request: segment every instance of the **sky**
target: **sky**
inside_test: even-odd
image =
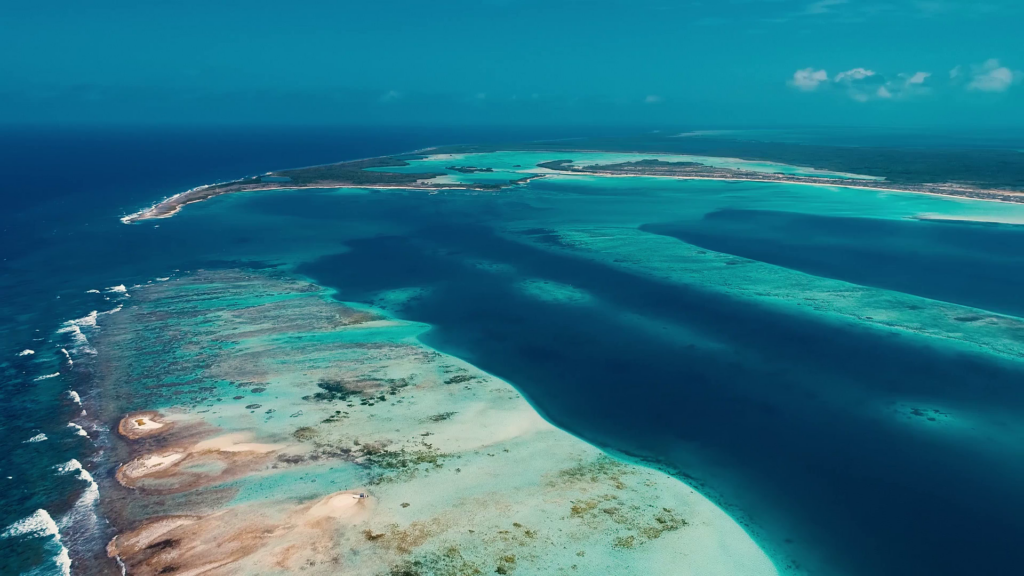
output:
[[[680,125],[700,127],[759,127],[803,125],[1024,128],[1024,0],[510,0],[275,2],[266,1],[34,0],[0,4],[0,124],[497,124]]]

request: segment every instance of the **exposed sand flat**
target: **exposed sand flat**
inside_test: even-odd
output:
[[[169,468],[186,457],[186,453],[174,452],[169,453],[155,454],[149,454],[135,459],[119,468],[118,473],[118,478],[124,484],[128,485],[140,478],[160,472]]]
[[[177,351],[181,342],[232,340],[232,345],[202,357],[204,378],[227,384],[199,403],[179,394],[168,394],[167,400],[216,431],[203,440],[162,447],[129,463],[118,473],[149,489],[132,493],[139,511],[171,489],[176,495],[171,511],[149,518],[136,516],[111,545],[132,574],[259,574],[300,570],[305,574],[383,575],[546,574],[680,574],[733,576],[778,574],[770,560],[736,522],[694,490],[663,472],[619,461],[545,422],[512,386],[459,360],[423,346],[416,337],[429,327],[395,320],[340,324],[334,318],[354,313],[304,284],[246,272],[203,273],[153,286],[121,320],[137,334],[140,321],[153,341],[126,340],[145,354],[156,346]],[[158,371],[165,378],[194,374],[196,367],[176,357]],[[211,488],[234,496],[212,508],[205,496]],[[117,338],[118,325],[105,326],[102,337]],[[202,314],[190,305],[202,300]],[[130,355],[130,349],[103,352]]]
[[[375,499],[364,492],[359,490],[350,490],[329,495],[320,501],[314,503],[304,516],[311,519],[330,518],[343,524],[357,524],[370,518],[372,511],[375,506]]]
[[[115,477],[123,486],[133,488],[148,488],[170,493],[191,490],[207,485],[225,481],[248,472],[264,463],[271,455],[287,447],[283,444],[248,442],[253,434],[244,432],[216,436],[193,444],[173,444],[156,452],[141,455],[119,468]]]
[[[252,434],[238,433],[220,436],[197,443],[190,451],[195,453],[207,451],[236,452],[244,452],[267,453],[276,451],[286,447],[282,444],[273,444],[249,442],[244,441],[250,439]]]
[[[117,536],[108,544],[107,551],[110,556],[121,555],[131,555],[145,549],[156,542],[164,535],[176,529],[196,522],[200,518],[195,516],[174,516],[172,517],[159,518],[149,522],[137,529]]]

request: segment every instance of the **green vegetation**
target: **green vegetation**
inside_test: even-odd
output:
[[[565,171],[573,168],[571,165],[574,161],[570,159],[562,159],[564,160],[559,160],[544,162],[537,164],[538,167],[552,170]]]
[[[604,165],[596,165],[588,166],[586,170],[599,171],[621,171],[626,172],[634,170],[643,170],[646,172],[656,173],[660,171],[678,171],[679,169],[694,168],[706,168],[706,165],[696,162],[688,162],[684,161],[676,162],[671,162],[654,159],[642,159],[644,160]]]
[[[417,181],[443,175],[445,173],[405,173],[374,171],[367,171],[368,168],[379,168],[408,166],[407,162],[389,157],[385,157],[287,170],[271,173],[272,176],[290,178],[295,185],[308,185],[323,182],[341,182],[358,185],[391,184],[411,184]]]
[[[426,180],[446,174],[441,172],[417,173],[404,173],[380,171],[368,171],[369,168],[399,167],[409,165],[403,160],[391,156],[285,170],[259,176],[213,185],[206,188],[197,196],[209,196],[231,191],[249,189],[255,187],[263,187],[267,184],[276,184],[282,186],[310,186],[321,184],[328,186],[343,184],[362,186],[385,185],[411,185],[420,180]]]
[[[432,149],[430,153],[483,153],[501,150],[596,151],[702,155],[781,163],[832,171],[883,177],[891,182],[900,184],[959,183],[983,187],[1024,190],[1024,154],[1012,149],[857,147],[819,145],[720,138],[677,138],[661,135],[633,138],[593,138],[568,141],[449,146]]]

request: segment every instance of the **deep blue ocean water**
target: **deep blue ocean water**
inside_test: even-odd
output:
[[[1017,491],[1024,474],[1020,459],[995,457],[968,442],[954,447],[923,435],[903,434],[882,418],[842,408],[847,396],[930,398],[984,413],[1024,409],[1020,367],[908,343],[873,332],[808,320],[707,292],[662,284],[580,260],[556,256],[496,238],[484,229],[450,224],[421,230],[412,238],[380,238],[351,244],[352,251],[314,263],[303,270],[324,283],[344,287],[340,298],[355,299],[379,289],[426,283],[435,287],[432,295],[407,313],[413,318],[436,326],[428,342],[456,353],[514,383],[555,423],[599,445],[673,464],[768,531],[771,544],[821,556],[829,574],[1011,574],[1022,557],[1012,540],[1024,534],[1015,520],[1024,510],[1024,500]],[[515,264],[528,274],[551,279],[589,291],[612,305],[601,312],[538,304],[490,276],[430,255],[465,254]],[[668,327],[683,326],[730,345],[735,354],[712,355],[645,332],[622,319],[623,311],[660,319]],[[380,264],[415,261],[409,268]]]
[[[724,210],[711,213],[695,224],[663,224],[647,226],[645,230],[678,238],[693,245],[861,285],[872,286],[1019,316],[1024,315],[1024,274],[1024,227],[1000,223],[896,220],[809,215],[778,211]]]
[[[110,569],[89,555],[89,535],[69,517],[89,484],[56,468],[74,458],[89,468],[102,446],[66,426],[82,410],[64,394],[75,388],[89,409],[88,375],[66,370],[60,347],[72,344],[54,332],[65,320],[115,307],[117,295],[103,290],[197,267],[257,263],[287,254],[301,273],[336,289],[341,300],[370,301],[380,291],[421,285],[432,289],[400,314],[433,325],[427,342],[510,381],[551,421],[576,435],[614,451],[670,465],[741,520],[783,565],[798,564],[817,574],[1017,574],[1022,563],[1024,463],[1018,416],[1024,408],[1023,370],[1014,362],[757,304],[685,284],[669,284],[497,235],[493,229],[510,216],[539,211],[526,200],[393,193],[345,195],[323,193],[239,195],[190,207],[172,219],[125,227],[116,217],[193,185],[289,166],[399,152],[438,143],[511,140],[524,133],[408,131],[139,131],[6,132],[0,141],[5,174],[0,308],[0,442],[0,530],[42,508],[58,522],[78,570]],[[649,225],[645,228],[715,250],[824,276],[1015,314],[1024,271],[1017,263],[1021,236],[1015,226],[815,217],[778,212],[714,212],[698,223]],[[979,434],[943,436],[867,409],[894,397],[959,411],[985,424]],[[600,307],[571,307],[529,298],[516,286],[522,278],[543,278],[582,289],[600,299]],[[45,561],[52,552],[37,539],[0,539],[0,573],[19,573]],[[468,264],[482,260],[506,264],[517,273],[498,276]],[[721,344],[717,350],[685,343],[682,333]],[[659,324],[663,333],[636,322],[637,317]],[[41,432],[48,441],[24,443]]]

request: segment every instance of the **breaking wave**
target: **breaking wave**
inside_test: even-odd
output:
[[[98,311],[92,311],[87,315],[80,318],[64,322],[61,327],[57,331],[58,334],[68,334],[72,344],[72,350],[78,353],[95,354],[95,350],[89,345],[89,340],[81,328],[95,328],[98,315]]]
[[[46,538],[50,540],[48,546],[53,552],[52,560],[60,574],[67,576],[71,574],[71,560],[67,549],[62,542],[58,526],[46,510],[40,509],[25,518],[16,522],[0,533],[0,538]],[[27,574],[45,574],[52,573],[49,566],[43,566]]]

